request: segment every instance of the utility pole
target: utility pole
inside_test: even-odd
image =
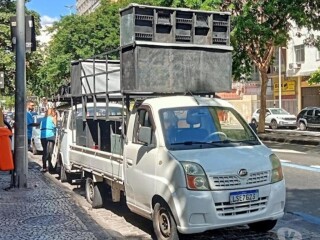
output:
[[[278,74],[279,80],[278,78],[279,82],[279,95],[278,93],[279,97],[278,95],[279,103],[279,108],[282,108],[282,88],[281,77],[282,73],[281,68],[281,45],[279,48],[279,64],[278,62],[279,66]]]
[[[28,162],[27,153],[27,138],[26,115],[26,51],[25,28],[25,0],[17,0],[16,10],[17,14],[17,28],[16,43],[16,75],[15,84],[16,88],[15,99],[15,129],[14,138],[15,136],[14,147],[15,177],[14,186],[20,188],[27,187]]]

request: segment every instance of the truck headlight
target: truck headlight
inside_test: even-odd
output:
[[[274,183],[282,180],[283,178],[282,165],[281,167],[280,159],[274,154],[272,154],[269,156],[270,162],[271,160],[272,168],[271,183]]]
[[[200,165],[196,163],[188,162],[181,162],[182,165],[186,176],[186,181],[188,189],[193,190],[209,190],[209,185],[207,177],[204,171]]]

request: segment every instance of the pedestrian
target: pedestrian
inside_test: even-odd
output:
[[[45,113],[45,117],[41,119],[40,126],[40,134],[41,142],[43,149],[43,154],[42,159],[43,167],[41,171],[44,172],[48,171],[47,164],[47,160],[49,163],[49,170],[51,170],[52,169],[51,160],[54,145],[55,141],[56,130],[57,116],[56,112],[54,108],[48,108]]]
[[[39,124],[34,122],[33,116],[35,115],[34,108],[35,108],[35,104],[34,101],[30,100],[28,100],[27,103],[27,109],[26,113],[27,123],[27,130],[28,148],[29,152],[31,149],[32,130],[33,127],[35,126],[39,126]]]

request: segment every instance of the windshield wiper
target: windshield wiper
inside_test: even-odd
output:
[[[242,144],[240,143],[251,145],[257,145],[261,143],[256,139],[249,139],[247,140],[229,140],[219,141],[218,143],[222,142],[223,143],[237,143]]]
[[[195,141],[187,141],[183,142],[171,143],[171,145],[186,145],[201,144],[212,144],[209,142]]]

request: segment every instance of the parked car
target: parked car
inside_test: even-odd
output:
[[[304,131],[311,128],[320,128],[320,107],[307,107],[303,109],[302,109],[300,113],[297,116],[297,125],[300,130]]]
[[[269,128],[276,129],[282,127],[286,127],[294,129],[296,128],[296,116],[287,112],[287,111],[281,108],[268,108],[267,107],[266,112],[265,124],[269,126]],[[260,109],[258,109],[253,113],[251,122],[257,124],[258,124],[259,119]]]
[[[43,150],[40,137],[40,126],[35,126],[37,127],[33,127],[32,132],[31,144],[32,152],[34,155],[38,154],[43,151]],[[40,123],[42,119],[45,116],[41,115],[34,115],[33,118],[35,123]]]

